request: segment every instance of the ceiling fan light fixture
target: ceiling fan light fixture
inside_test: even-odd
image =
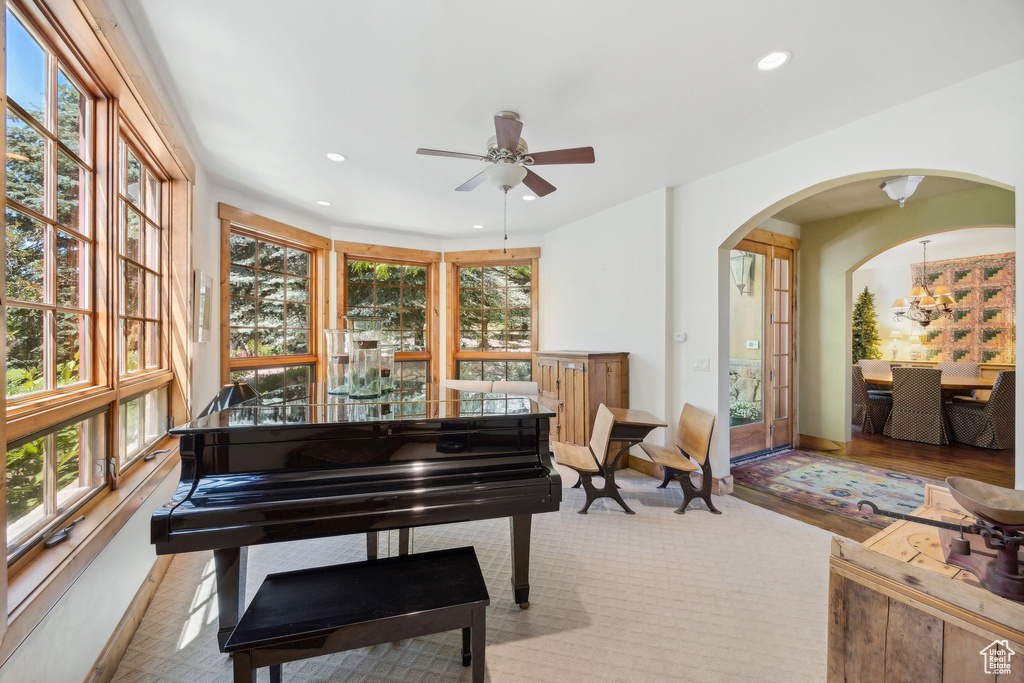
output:
[[[488,181],[500,189],[505,190],[513,188],[521,183],[527,174],[527,168],[513,162],[497,162],[487,167],[485,171]]]
[[[904,207],[906,199],[913,195],[917,187],[926,176],[921,175],[910,175],[887,180],[879,186],[893,200],[899,202],[900,209]]]
[[[525,195],[522,197],[523,201],[532,201],[538,198],[534,195]]]

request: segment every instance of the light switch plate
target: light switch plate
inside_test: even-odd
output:
[[[674,336],[674,340],[677,342],[685,342],[686,340],[686,333],[684,332],[676,332]]]
[[[707,372],[710,371],[710,362],[709,358],[696,358],[693,362],[693,369],[699,371],[703,371]]]

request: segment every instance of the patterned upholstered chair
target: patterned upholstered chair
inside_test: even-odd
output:
[[[861,359],[857,363],[864,374],[888,374],[891,369],[890,361],[877,359]],[[891,390],[886,386],[868,384],[869,390],[887,394],[891,394]]]
[[[996,378],[990,398],[987,402],[954,402],[945,406],[952,430],[952,439],[958,442],[991,449],[1006,449],[1015,448],[1015,371],[1001,371]]]
[[[892,371],[893,375],[893,401],[892,408],[883,431],[885,435],[896,439],[940,445],[948,445],[950,431],[946,415],[943,409],[943,401],[941,383],[941,371],[932,368],[894,367]]]
[[[938,362],[937,367],[945,376],[976,378],[980,376],[980,368],[979,364],[973,363],[949,362]],[[964,390],[955,394],[957,396],[976,398],[976,390]]]
[[[877,433],[881,431],[887,420],[893,404],[891,393],[869,391],[863,377],[863,372],[859,366],[854,366],[852,380],[852,396],[853,416],[852,423],[861,428],[862,433]]]

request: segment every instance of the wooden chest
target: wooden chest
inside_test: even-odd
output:
[[[540,403],[557,412],[550,422],[550,442],[561,441],[579,445],[588,444],[598,407],[603,403],[609,407],[629,408],[628,352],[555,351],[539,351],[534,354],[534,379],[538,382]],[[628,467],[628,458],[623,458],[620,467]]]
[[[828,681],[913,681],[917,682],[1024,681],[1024,604],[1001,598],[980,587],[972,574],[944,562],[937,528],[900,520],[861,544],[846,539],[834,538],[830,562],[828,648]],[[925,505],[914,511],[915,515],[931,518],[954,517],[972,521],[943,488],[928,486]],[[1010,657],[1010,674],[986,674],[984,650],[996,641],[1005,641],[1016,654]]]

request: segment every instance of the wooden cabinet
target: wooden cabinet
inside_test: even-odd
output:
[[[629,408],[628,385],[628,352],[605,353],[582,351],[539,351],[534,354],[534,378],[539,384],[539,401],[556,412],[556,418],[551,419],[550,442],[563,441],[578,445],[588,444],[598,407],[603,403],[609,407]],[[623,468],[629,459],[623,458]]]
[[[937,528],[900,520],[861,544],[834,537],[830,559],[828,648],[827,669],[829,683],[860,681],[931,681],[951,683],[969,681],[1024,681],[1024,662],[1018,654],[1011,657],[1009,674],[985,674],[986,652],[996,640],[1018,653],[1024,652],[1024,604],[994,595],[981,587],[971,573],[945,563]],[[914,511],[915,515],[936,519],[971,520],[944,488],[927,485],[924,505]]]

